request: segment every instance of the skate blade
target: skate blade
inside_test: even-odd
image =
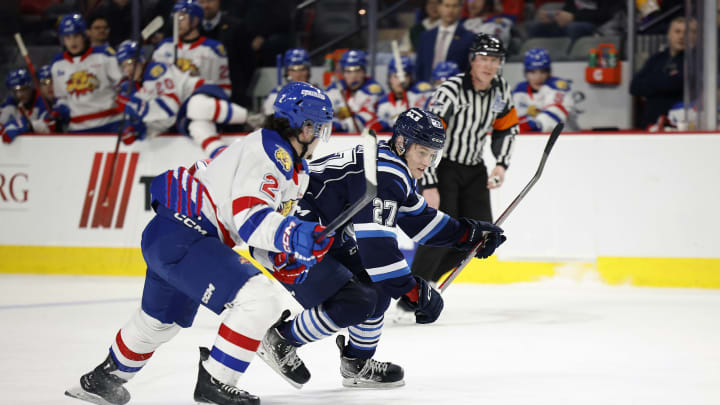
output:
[[[79,386],[76,386],[64,392],[66,396],[89,402],[94,403],[100,405],[115,405],[105,400],[101,397],[97,395],[88,392],[84,390]]]
[[[344,378],[342,383],[344,387],[353,388],[376,389],[389,389],[401,387],[405,385],[404,380],[393,382],[388,382],[384,383],[372,381],[362,380],[357,380],[353,378]]]
[[[303,385],[294,381],[283,374],[280,369],[273,360],[271,356],[267,351],[263,349],[261,344],[256,353],[264,362],[280,376],[292,386],[297,389],[302,389]]]

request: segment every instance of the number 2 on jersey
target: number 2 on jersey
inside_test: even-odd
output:
[[[275,192],[279,191],[278,185],[279,187],[279,182],[274,176],[270,174],[265,174],[263,182],[261,186],[261,191],[265,194],[269,196],[274,201],[276,196]]]

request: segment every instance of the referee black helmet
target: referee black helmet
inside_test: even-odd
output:
[[[475,55],[481,55],[500,57],[503,63],[506,55],[506,50],[501,40],[493,35],[483,33],[475,35],[469,49],[469,59],[471,63]]]

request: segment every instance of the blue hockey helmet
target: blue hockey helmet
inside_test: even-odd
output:
[[[29,72],[26,68],[19,68],[9,72],[6,78],[6,87],[11,90],[17,87],[23,86],[32,87],[32,79]]]
[[[432,72],[432,82],[443,81],[450,77],[460,73],[459,68],[456,62],[450,61],[445,61],[438,63]]]
[[[200,21],[198,23],[203,20],[204,16],[204,12],[201,6],[196,1],[192,0],[178,0],[174,5],[172,11],[173,14],[177,12],[182,12],[187,13],[191,18],[191,22],[193,17],[197,17]]]
[[[131,59],[135,59],[138,54],[138,45],[136,41],[126,40],[119,44],[116,54],[116,57],[119,64],[123,64],[126,60]],[[139,57],[140,61],[144,61],[144,53],[141,47],[139,53]]]
[[[407,75],[412,76],[414,73],[414,64],[410,58],[406,56],[401,56],[400,61],[402,65],[403,70]],[[388,65],[388,74],[397,73],[396,63],[393,57]]]
[[[428,111],[413,107],[402,113],[398,117],[393,128],[393,133],[390,141],[395,147],[398,152],[402,154],[414,143],[431,149],[437,151],[432,159],[431,167],[437,167],[442,157],[442,151],[446,138],[445,129],[441,119],[435,114]],[[402,136],[405,140],[401,146],[398,142],[398,136]]]
[[[540,48],[535,48],[528,50],[525,54],[523,63],[525,72],[532,70],[545,70],[549,71],[551,68],[551,60],[550,55],[546,49]]]
[[[38,80],[42,81],[45,80],[52,80],[51,70],[51,66],[49,65],[44,65],[40,67],[40,68],[37,72],[38,76]]]
[[[288,120],[290,127],[297,130],[301,130],[308,125],[312,125],[314,129],[314,136],[325,142],[329,139],[332,127],[333,111],[332,104],[329,98],[323,90],[304,82],[291,82],[283,87],[278,93],[274,105],[274,116],[278,118],[284,118]]]
[[[340,65],[343,70],[347,69],[360,68],[366,71],[367,61],[367,52],[360,50],[349,50],[343,54],[339,61]]]
[[[61,19],[58,26],[58,33],[60,37],[73,34],[85,34],[87,29],[86,23],[81,14],[77,13],[73,13],[64,15]]]
[[[283,65],[286,69],[292,66],[310,66],[310,60],[308,52],[304,49],[300,48],[293,48],[295,49],[290,49],[285,52],[283,60]]]

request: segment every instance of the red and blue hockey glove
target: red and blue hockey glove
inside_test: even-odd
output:
[[[300,284],[307,278],[307,267],[296,260],[294,255],[283,252],[278,253],[271,253],[273,264],[273,276],[279,281],[286,284]]]
[[[52,108],[49,114],[52,119],[60,123],[65,123],[69,121],[71,115],[70,110],[68,106],[63,104],[59,104]]]
[[[414,288],[400,298],[403,303],[407,307],[415,312],[416,319],[416,323],[424,324],[431,323],[437,320],[441,313],[444,307],[444,302],[440,293],[434,289],[422,278],[414,276],[416,283]]]
[[[121,138],[122,142],[126,145],[130,145],[135,142],[139,138],[137,130],[131,125],[126,125],[123,129],[121,133]]]
[[[276,232],[275,245],[279,249],[288,253],[293,253],[297,261],[309,268],[319,261],[321,261],[330,248],[334,239],[332,234],[317,242],[315,240],[318,234],[323,231],[325,227],[315,222],[302,221],[295,217],[287,217],[282,223],[278,230],[279,236]]]
[[[485,243],[478,251],[476,255],[477,258],[486,258],[492,255],[496,248],[502,244],[507,239],[503,234],[503,229],[491,223],[477,220],[470,218],[459,218],[458,221],[466,226],[466,230],[462,237],[454,246],[457,250],[467,251],[471,250],[475,245],[483,239],[483,232],[488,232]]]

